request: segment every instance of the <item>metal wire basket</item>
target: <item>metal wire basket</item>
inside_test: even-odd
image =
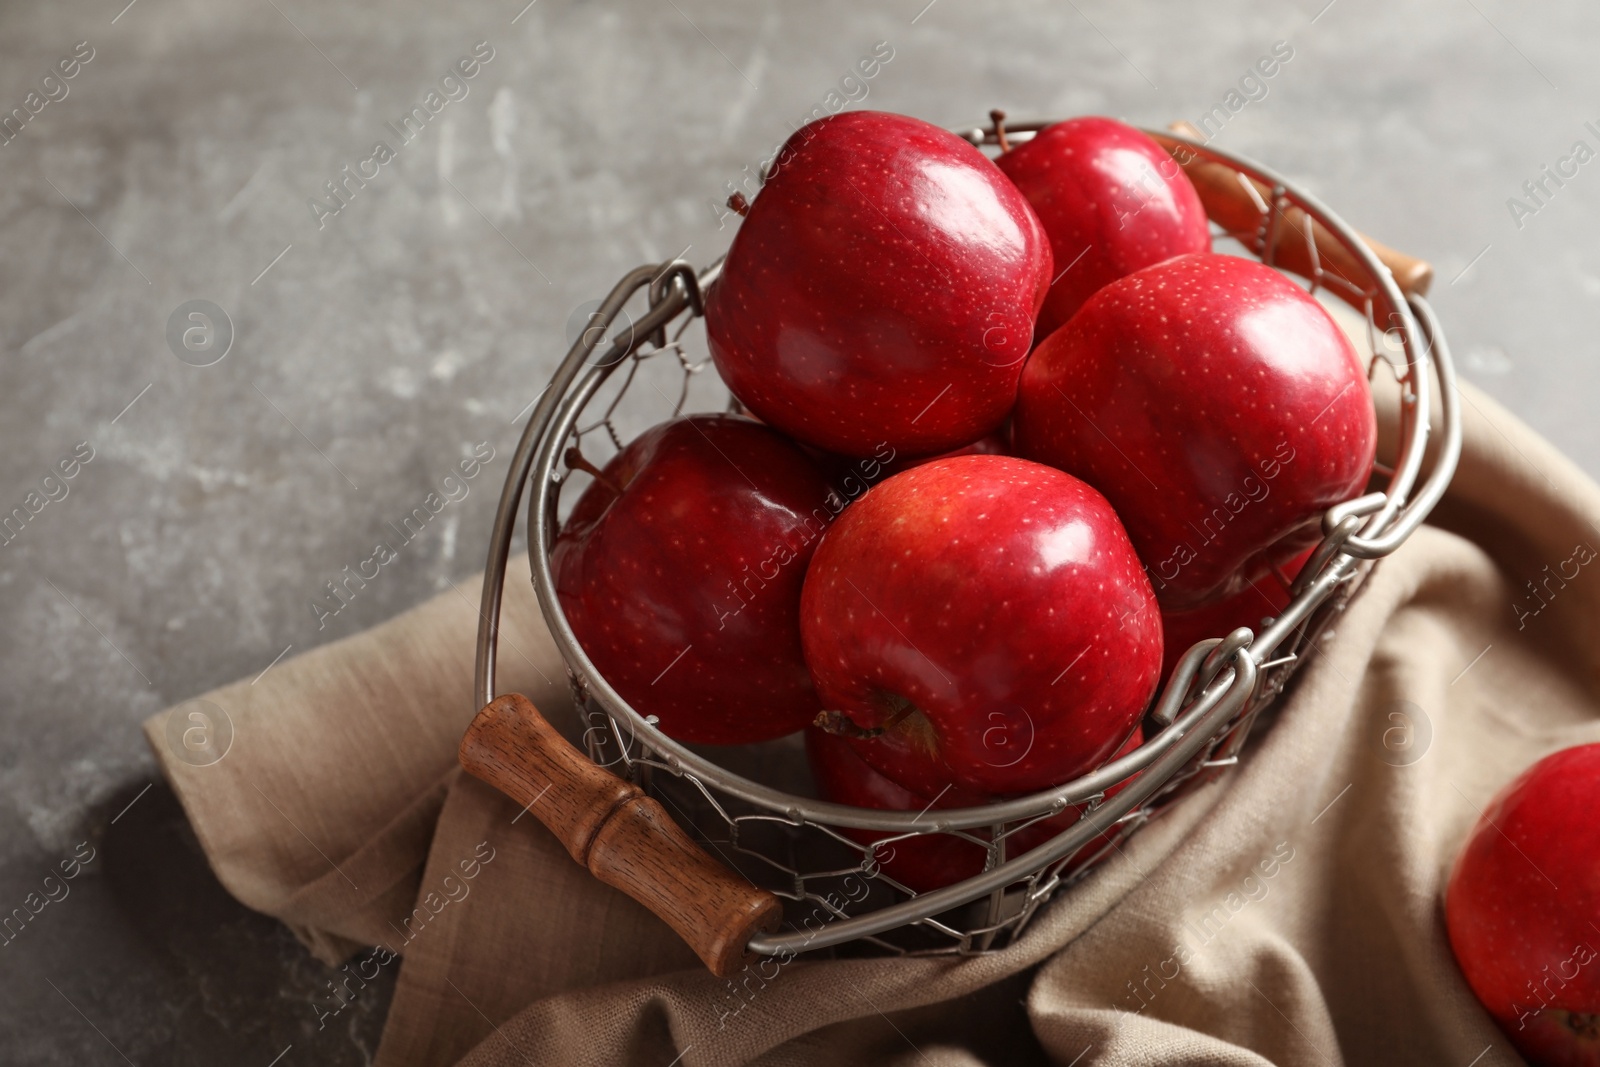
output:
[[[751,954],[783,958],[849,944],[866,951],[925,954],[990,952],[1011,943],[1055,893],[1087,875],[1164,807],[1235,763],[1254,725],[1281,694],[1375,560],[1392,553],[1421,523],[1447,487],[1460,450],[1460,426],[1454,372],[1441,328],[1426,301],[1427,266],[1366,242],[1320,202],[1264,167],[1171,132],[1147,130],[1183,165],[1201,192],[1217,239],[1302,276],[1311,292],[1337,296],[1365,316],[1374,385],[1385,377],[1400,392],[1398,447],[1385,487],[1329,509],[1322,522],[1324,537],[1293,584],[1291,602],[1257,632],[1242,628],[1189,648],[1148,713],[1143,744],[1090,774],[1037,794],[976,807],[915,812],[865,809],[820,801],[807,794],[803,759],[794,740],[715,754],[668,738],[620,697],[588,659],[563,614],[549,564],[564,493],[601,449],[621,449],[630,406],[665,404],[674,416],[715,391],[705,358],[692,358],[685,332],[702,313],[702,294],[717,278],[720,262],[698,273],[682,259],[632,270],[592,312],[526,424],[500,500],[489,548],[477,645],[476,702],[483,709],[495,696],[497,637],[505,571],[524,487],[530,486],[527,529],[534,590],[569,674],[590,761],[613,770],[664,805],[701,848],[783,901],[783,929],[773,929],[776,909],[702,958],[725,974]],[[935,891],[916,893],[883,871],[884,851],[909,838],[929,834],[958,836],[985,850],[982,873]],[[683,933],[703,919],[648,899],[662,872],[601,873],[590,848],[564,836],[574,856],[649,904]],[[1081,805],[1076,823],[1028,852],[1010,848],[1020,830]],[[1002,129],[998,116],[993,126],[960,133],[979,147],[1025,140],[1046,123]],[[1426,478],[1422,472],[1432,419],[1442,432]],[[635,320],[625,310],[642,290],[647,304]],[[541,816],[560,834],[577,833],[559,817]],[[847,835],[870,830],[883,838],[870,846]]]

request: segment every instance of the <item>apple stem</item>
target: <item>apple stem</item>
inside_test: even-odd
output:
[[[623,494],[621,488],[600,470],[584,457],[576,446],[568,448],[564,455],[564,459],[567,465],[571,469],[582,471],[591,475],[597,483],[602,485],[619,497]]]
[[[727,206],[742,218],[747,216],[750,209],[749,202],[742,192],[735,191],[727,200]]]
[[[992,109],[989,113],[998,145],[1003,153],[1009,151],[1010,147],[1004,126],[1005,112],[1000,109]]]

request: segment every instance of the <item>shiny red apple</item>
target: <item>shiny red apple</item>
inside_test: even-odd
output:
[[[1026,793],[1058,784],[1100,764],[1118,748],[1138,722],[1157,682],[1161,656],[1160,616],[1149,583],[1116,515],[1098,491],[1061,471],[1012,457],[973,455],[927,463],[885,480],[848,508],[824,537],[808,572],[801,600],[801,634],[806,661],[836,728],[871,731],[902,723],[919,734],[942,766],[942,780],[992,794]]]
[[[1131,274],[1100,289],[1068,324],[1041,343],[1025,366],[1014,423],[1017,453],[1075,474],[1103,492],[1121,517],[1166,610],[1187,610],[1231,596],[1319,539],[1319,521],[1327,508],[1361,493],[1372,469],[1377,427],[1365,368],[1350,342],[1321,305],[1287,277],[1253,260],[1209,253],[1181,256]]]
[[[997,798],[946,783],[932,793],[913,792],[877,771],[860,753],[878,744],[877,740],[848,740],[812,726],[805,734],[807,757],[820,796],[828,801],[881,810],[918,811],[982,805]],[[925,893],[979,874],[985,865],[987,848],[944,832],[897,839],[873,852],[884,873],[917,893]],[[1076,823],[1083,807],[1074,805],[1055,815],[1023,827],[1007,838],[1007,858],[1016,858]],[[1096,854],[1110,838],[1109,832],[1089,841],[1067,861],[1067,872]],[[863,844],[870,845],[896,835],[873,831],[845,829],[840,832]],[[1129,753],[1143,741],[1138,727],[1115,756]],[[988,841],[988,831],[982,828],[964,832]],[[1105,791],[1108,798],[1121,791],[1126,781]]]
[[[803,127],[790,138],[732,242],[720,276],[707,295],[705,319],[709,346],[723,380],[748,409],[765,422],[817,448],[853,457],[875,455],[884,445],[901,455],[937,453],[973,441],[1000,426],[1014,403],[1018,376],[1031,344],[1034,319],[1052,275],[1048,242],[1028,202],[985,155],[957,136],[911,117],[857,110],[824,118]]]
[[[695,415],[661,424],[641,435],[610,461],[577,502],[552,549],[552,567],[563,612],[589,659],[624,699],[641,714],[658,716],[661,730],[684,741],[722,744],[758,742],[790,733],[812,720],[820,706],[802,657],[797,619],[804,572],[825,528],[842,505],[810,461],[773,430],[733,415]]]
[[[998,157],[996,164],[1028,198],[1048,235],[1057,274],[1038,319],[1037,334],[1043,338],[1065,323],[1091,295],[1113,280],[1177,255],[1209,251],[1211,246],[1207,217],[1196,191],[1176,161],[1144,132],[1110,118],[1082,117],[1054,124]]]
[[[1489,802],[1457,859],[1446,892],[1445,915],[1451,947],[1473,992],[1528,1061],[1543,1067],[1593,1067],[1600,1062],[1600,819],[1600,743],[1560,750],[1536,763]]]

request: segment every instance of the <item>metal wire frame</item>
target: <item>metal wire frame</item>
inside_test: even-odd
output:
[[[1299,207],[1347,249],[1365,271],[1364,285],[1322,269],[1309,229],[1310,290],[1326,289],[1364,311],[1375,373],[1382,358],[1375,329],[1400,342],[1405,360],[1392,368],[1401,391],[1399,447],[1387,487],[1331,508],[1323,518],[1324,538],[1293,585],[1291,602],[1257,634],[1245,628],[1198,644],[1185,654],[1147,716],[1147,739],[1138,749],[1076,779],[1039,793],[980,806],[919,813],[856,808],[789,793],[732,772],[662,733],[618,695],[584,653],[561,610],[549,564],[562,488],[572,472],[559,467],[569,445],[600,429],[622,447],[611,419],[643,360],[675,353],[686,377],[674,413],[685,406],[689,376],[704,365],[689,363],[678,340],[703,310],[702,295],[720,273],[721,261],[698,273],[683,260],[636,268],[622,279],[595,312],[535,406],[512,460],[492,527],[478,632],[474,701],[479,708],[495,696],[497,638],[506,566],[524,486],[528,484],[528,548],[536,597],[568,669],[575,699],[590,718],[585,743],[596,762],[613,764],[657,793],[716,851],[739,867],[755,861],[772,891],[822,914],[822,925],[752,938],[752,953],[786,957],[857,941],[891,952],[982,952],[1015,938],[1056,890],[1081,878],[1167,803],[1234,765],[1256,719],[1280,694],[1372,563],[1406,540],[1444,493],[1460,451],[1459,403],[1448,346],[1433,311],[1421,297],[1406,298],[1364,242],[1322,203],[1264,167],[1165,131],[1150,135],[1238,172],[1262,215],[1252,251],[1270,265],[1287,207]],[[954,835],[986,850],[982,873],[932,892],[918,894],[884,874],[878,851],[925,833]],[[1030,851],[1007,857],[1007,842],[1019,832],[1072,806],[1084,806],[1076,823]],[[891,901],[851,915],[827,887],[855,874],[886,890]],[[801,831],[858,858],[853,864],[805,869],[795,843]],[[597,357],[605,332],[639,290],[647,290],[648,309]],[[583,413],[612,375],[626,365],[627,379],[598,417],[582,423]],[[1443,434],[1431,469],[1419,485],[1434,412]],[[753,832],[767,827],[785,832],[782,850],[754,845]],[[937,944],[901,943],[886,936],[913,928],[933,935]],[[879,831],[883,839],[866,846],[842,831]],[[1009,128],[1010,141],[1025,141],[1042,123]],[[993,130],[962,134],[978,146],[997,142]],[[1076,855],[1104,834],[1110,837],[1088,858]],[[1245,178],[1271,189],[1269,202]]]

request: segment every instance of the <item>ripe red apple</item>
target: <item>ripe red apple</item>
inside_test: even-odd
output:
[[[552,550],[552,567],[562,608],[587,656],[622,697],[641,714],[658,716],[661,730],[681,740],[720,744],[752,743],[794,732],[812,719],[820,707],[801,654],[797,613],[804,572],[824,529],[842,505],[809,460],[776,432],[734,415],[695,415],[661,424],[640,436],[609,462],[576,503]]]
[[[878,740],[848,740],[812,726],[805,735],[808,760],[821,797],[829,801],[882,810],[916,811],[973,806],[990,802],[996,798],[946,783],[934,792],[920,793],[907,789],[879,772],[860,753],[878,744]],[[926,893],[982,872],[987,848],[951,834],[937,833],[899,839],[874,851],[885,874],[918,893]],[[1008,859],[1027,852],[1074,824],[1083,808],[1072,805],[1058,814],[1024,827],[1006,839]],[[1096,854],[1109,838],[1108,833],[1091,840],[1068,860],[1067,871]],[[873,831],[845,829],[840,832],[868,846],[895,835]],[[1115,756],[1129,753],[1143,741],[1138,727]],[[965,831],[975,837],[988,840],[987,829]],[[1108,798],[1120,791],[1127,783],[1123,782],[1105,791]]]
[[[1081,117],[1052,125],[996,159],[997,166],[1016,184],[1036,211],[1048,237],[1057,274],[1039,316],[1036,333],[1043,338],[1068,321],[1088,298],[1110,281],[1177,255],[1209,251],[1211,246],[1207,217],[1196,191],[1176,161],[1151,138],[1135,128],[1110,118]]]
[[[1452,949],[1473,992],[1526,1058],[1543,1067],[1592,1067],[1600,1062],[1600,820],[1600,743],[1559,750],[1536,763],[1490,801],[1458,857],[1448,883],[1445,905],[1446,922]]]
[[[798,130],[779,153],[776,166],[741,224],[706,303],[706,335],[719,372],[733,393],[761,420],[818,448],[848,456],[871,456],[884,444],[903,455],[936,453],[972,441],[997,428],[1014,404],[1017,382],[1052,270],[1048,242],[1026,199],[982,153],[954,134],[905,116],[858,110],[820,119]]]
[[[1041,343],[1025,366],[1014,423],[1018,453],[1077,475],[1104,493],[1124,522],[1166,610],[1186,610],[1236,594],[1264,573],[1317,541],[1322,512],[1362,491],[1372,468],[1377,428],[1365,368],[1347,338],[1317,301],[1282,274],[1253,260],[1209,253],[1181,256],[1131,274],[1100,289],[1068,324]]]
[[[1062,472],[1014,457],[975,455],[929,462],[877,484],[843,514],[816,550],[801,597],[801,632],[805,657],[825,706],[844,729],[876,730],[904,722],[942,763],[942,780],[993,794],[1032,792],[1067,780],[1110,757],[1138,722],[1157,682],[1161,655],[1160,619],[1153,594],[1118,518],[1098,491]]]

